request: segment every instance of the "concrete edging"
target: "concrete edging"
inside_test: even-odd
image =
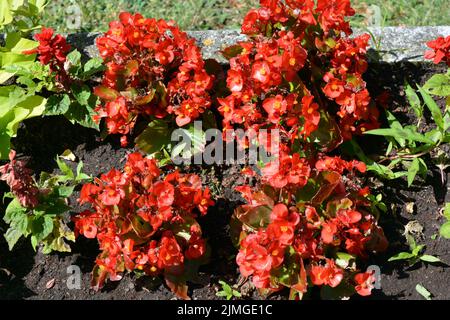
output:
[[[434,39],[440,36],[446,36],[450,35],[450,26],[432,26],[428,27],[375,27],[364,29],[355,29],[354,35],[358,35],[367,32],[371,33],[379,44],[375,44],[372,38],[371,47],[378,50],[379,58],[379,62],[395,63],[403,61],[416,62],[424,62],[423,54],[427,49],[426,42]],[[241,34],[239,30],[211,30],[209,31],[192,31],[188,33],[195,38],[202,49],[203,53],[205,59],[213,58],[223,63],[227,61],[220,55],[220,50],[237,42],[246,40],[246,36]],[[68,41],[89,57],[95,57],[99,55],[95,44],[95,39],[102,34],[98,33],[78,33],[78,34],[68,34]]]

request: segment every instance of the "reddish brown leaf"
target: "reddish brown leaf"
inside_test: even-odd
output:
[[[312,201],[315,204],[320,204],[324,202],[332,193],[339,184],[341,180],[341,176],[339,173],[330,171],[328,172],[322,172],[321,179],[322,180],[320,189],[313,198]]]
[[[109,101],[113,101],[119,97],[119,92],[116,91],[116,90],[108,88],[104,86],[98,86],[94,88],[94,94],[104,100]]]
[[[55,281],[55,278],[54,278],[50,280],[46,283],[46,289],[50,289],[54,287],[56,279]]]
[[[221,51],[222,55],[228,60],[237,56],[242,53],[243,49],[241,45],[235,44],[237,45],[230,46]]]
[[[167,285],[176,296],[184,300],[191,300],[191,298],[187,295],[188,289],[188,287],[185,282],[182,281],[178,282],[174,282],[170,280],[166,277],[165,280]]]

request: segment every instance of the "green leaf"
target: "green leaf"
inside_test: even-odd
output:
[[[438,258],[431,255],[422,255],[420,258],[420,260],[430,263],[437,263],[442,261]]]
[[[450,96],[450,76],[447,74],[437,74],[435,75],[434,75],[427,81],[423,87],[424,91],[430,94],[438,96],[445,97]]]
[[[6,232],[4,235],[5,238],[8,244],[9,250],[11,251],[14,247],[19,239],[23,236],[23,233],[19,230],[16,229],[12,227],[10,227]]]
[[[12,22],[13,21],[13,17],[10,7],[9,1],[4,1],[4,0],[0,2],[0,27],[2,27]]]
[[[419,133],[411,128],[402,128],[404,129],[396,128],[388,128],[384,129],[377,129],[365,132],[365,134],[383,136],[392,137],[398,139],[406,139],[410,141],[416,142],[420,142],[433,145],[434,141]]]
[[[73,94],[76,99],[82,106],[86,106],[95,107],[96,101],[95,96],[93,100],[91,99],[92,93],[91,89],[86,85],[78,86],[80,85],[72,85],[71,88]]]
[[[68,54],[67,57],[67,61],[69,61],[72,67],[73,66],[80,66],[81,62],[81,54],[78,50],[74,50]]]
[[[441,131],[444,131],[444,122],[443,115],[439,107],[435,101],[433,99],[424,89],[419,86],[418,86],[420,94],[424,100],[426,105],[430,111],[432,115],[434,121],[438,127]]]
[[[5,48],[9,50],[10,52],[19,54],[23,54],[24,51],[28,51],[36,48],[39,46],[39,42],[27,39],[22,37],[22,34],[19,32],[9,32],[11,33],[7,33],[6,38]],[[28,58],[29,58],[29,55],[24,55]]]
[[[54,225],[53,223],[53,219],[52,217],[48,215],[43,215],[45,216],[38,216],[33,219],[31,223],[31,232],[38,242],[42,241],[44,239],[49,235],[52,233]]]
[[[55,94],[57,95],[52,95],[48,98],[45,110],[44,115],[50,116],[57,115],[62,115],[66,113],[69,109],[71,102],[70,98],[67,94],[59,95]]]
[[[413,183],[416,176],[420,169],[420,163],[418,159],[416,157],[412,162],[408,170],[407,181],[408,179],[408,187],[410,187]]]
[[[431,294],[426,288],[419,284],[417,284],[415,288],[417,292],[421,295],[427,300],[431,300]]]
[[[419,245],[415,247],[414,247],[412,251],[412,253],[414,256],[418,256],[421,251],[425,248],[425,245]]]
[[[71,168],[62,160],[58,157],[57,156],[56,160],[58,167],[61,171],[64,176],[62,179],[64,181],[70,180],[74,180],[75,178],[74,174]],[[61,182],[61,179],[60,180]]]
[[[22,90],[13,86],[8,87],[0,87],[0,159],[7,159],[10,148],[10,138],[16,135],[18,126],[23,120],[41,115],[45,109],[46,100],[42,97],[33,95],[34,96],[26,96]]]
[[[272,211],[272,208],[268,206],[261,206],[255,207],[243,205],[243,206],[237,208],[235,212],[236,217],[243,223],[247,226],[256,230],[267,226],[270,222],[270,215]]]
[[[415,257],[415,255],[411,253],[407,252],[401,252],[396,255],[395,255],[388,259],[389,262],[401,260],[408,260]]]
[[[94,94],[104,100],[108,101],[112,101],[118,98],[121,95],[116,90],[103,86],[98,86],[94,88]]]
[[[221,280],[218,282],[222,285],[222,289],[226,292],[231,292],[232,290],[231,286],[229,285],[225,282]]]
[[[446,203],[445,207],[444,208],[443,213],[444,217],[448,220],[450,220],[450,203]]]
[[[188,125],[186,129],[185,128],[181,128],[178,130],[182,130],[190,142],[191,146],[190,150],[187,155],[182,153],[183,158],[184,156],[189,157],[187,158],[194,156],[195,154],[203,152],[204,148],[205,148],[206,144],[205,132],[202,130],[197,130],[197,129],[193,123],[192,123]]]
[[[422,118],[423,114],[423,107],[419,98],[414,89],[408,84],[406,87],[405,92],[408,100],[418,119]]]
[[[81,182],[85,180],[91,180],[92,178],[92,177],[82,172],[84,165],[82,161],[80,161],[77,166],[76,173],[76,179],[74,179],[78,182]]]
[[[21,218],[26,215],[27,209],[21,206],[21,205],[17,198],[14,198],[9,204],[5,211],[5,215],[4,215],[3,219],[6,223],[11,224],[13,220],[14,221]]]
[[[440,235],[445,238],[448,239],[450,239],[450,221],[445,222],[440,228]]]
[[[95,123],[92,117],[95,113],[91,107],[87,106],[83,106],[78,103],[73,103],[65,115],[65,117],[72,123],[76,123],[84,127],[94,129],[98,131],[99,129],[99,124]]]
[[[106,68],[103,64],[103,60],[100,58],[93,58],[86,62],[84,66],[83,76],[83,80],[87,80],[93,75],[104,70]]]
[[[71,252],[71,248],[64,240],[75,242],[75,236],[73,232],[59,219],[54,219],[54,226],[52,234],[46,237],[42,242],[44,246],[43,251],[44,254],[48,254],[53,251],[64,252]]]
[[[139,149],[148,154],[151,155],[162,150],[165,146],[170,145],[171,139],[168,126],[166,122],[162,120],[153,120],[148,126],[136,139],[135,142]]]
[[[317,130],[311,133],[310,138],[311,140],[319,145],[324,152],[333,150],[343,142],[343,139],[338,125],[333,117],[331,117],[329,113],[321,110],[320,115],[320,119],[319,126]]]
[[[337,258],[336,260],[336,264],[342,268],[346,269],[349,265],[350,261],[355,260],[355,258],[354,256],[347,253],[339,252],[335,254]]]
[[[66,212],[72,208],[67,205],[66,205],[65,201],[61,199],[59,199],[53,203],[49,204],[45,209],[45,214],[50,215],[60,215]]]
[[[65,198],[69,198],[72,195],[75,188],[75,186],[61,186],[56,189],[58,189],[58,193],[59,197]]]

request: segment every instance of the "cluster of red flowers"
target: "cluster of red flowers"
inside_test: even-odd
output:
[[[134,126],[136,119],[140,115],[162,118],[170,114],[175,115],[178,126],[183,126],[198,118],[205,110],[211,106],[211,99],[208,92],[213,84],[214,77],[206,72],[205,63],[194,39],[190,38],[175,25],[171,22],[145,18],[139,14],[121,13],[119,21],[112,22],[108,31],[104,36],[97,39],[97,44],[100,54],[107,66],[102,85],[95,90],[96,94],[106,102],[98,108],[99,118],[106,118],[107,126],[110,133],[118,133],[126,136]]]
[[[302,296],[308,289],[308,276],[312,285],[335,288],[339,285],[350,287],[363,296],[370,295],[373,286],[374,278],[370,273],[361,273],[351,264],[338,263],[337,253],[344,252],[354,259],[360,258],[365,259],[368,253],[386,250],[387,243],[382,230],[369,210],[370,203],[367,199],[367,190],[347,186],[345,182],[349,178],[344,176],[346,170],[353,174],[355,170],[365,172],[365,164],[354,161],[347,162],[338,158],[325,157],[317,162],[310,175],[316,181],[329,180],[329,184],[324,182],[309,196],[310,188],[306,189],[296,184],[297,188],[271,188],[267,186],[261,187],[265,191],[252,192],[248,186],[238,188],[248,203],[236,210],[235,215],[242,223],[240,250],[236,260],[244,277],[252,276],[252,281],[256,287],[274,292],[284,287],[290,287],[293,293]]]
[[[370,295],[372,276],[337,265],[335,253],[341,251],[358,258],[365,258],[370,251],[385,249],[386,241],[373,216],[367,212],[368,187],[349,191],[354,186],[346,186],[344,182],[351,180],[357,172],[363,173],[367,170],[363,163],[356,161],[345,161],[337,157],[327,157],[322,152],[334,150],[341,142],[378,126],[378,111],[371,99],[362,76],[367,69],[366,52],[370,36],[365,35],[352,39],[341,35],[352,33],[345,17],[355,14],[348,0],[299,0],[261,0],[259,9],[251,10],[244,19],[242,30],[251,39],[223,51],[231,59],[227,78],[228,96],[218,100],[225,130],[237,126],[257,131],[261,129],[279,130],[281,146],[273,161],[264,165],[260,170],[262,187],[254,193],[247,185],[239,188],[249,204],[237,209],[235,215],[243,223],[240,250],[237,261],[244,276],[252,276],[252,281],[258,288],[272,290],[287,286],[300,295],[306,292],[308,275],[313,285],[335,287],[342,283],[352,286],[360,295]],[[298,277],[287,277],[284,273],[296,270]],[[266,216],[268,206],[272,211],[269,223]],[[247,220],[257,221],[250,227]],[[271,196],[264,195],[269,188]],[[376,241],[381,243],[373,249]]]
[[[376,129],[379,125],[378,120],[379,112],[375,105],[371,102],[370,94],[366,88],[366,84],[362,78],[363,73],[367,71],[367,62],[365,57],[370,36],[366,34],[353,39],[346,39],[340,38],[334,46],[330,63],[332,68],[324,75],[323,79],[327,84],[321,89],[327,98],[335,102],[340,107],[337,113],[341,134],[345,140],[350,140],[354,134],[360,134],[368,130]]]
[[[448,37],[440,37],[434,40],[427,43],[428,47],[430,47],[432,50],[427,51],[425,54],[425,58],[428,59],[432,60],[436,64],[440,64],[438,63],[443,62],[450,66],[450,36],[446,36]]]
[[[205,215],[209,206],[213,205],[208,188],[202,188],[201,180],[197,175],[185,174],[175,171],[163,177],[155,160],[145,158],[138,152],[129,155],[123,172],[113,169],[108,173],[103,175],[92,184],[85,184],[82,189],[79,200],[81,204],[90,203],[94,210],[84,212],[75,218],[76,233],[81,234],[88,238],[97,238],[102,252],[96,261],[98,270],[94,274],[94,286],[101,287],[107,275],[112,280],[120,280],[120,274],[125,271],[141,270],[149,275],[167,274],[174,275],[183,274],[185,259],[198,259],[204,256],[206,247],[199,224],[194,220],[197,214]]]
[[[11,150],[9,157],[10,162],[0,167],[0,180],[5,181],[10,188],[12,193],[16,196],[22,206],[26,208],[35,208],[39,203],[39,190],[34,181],[32,176],[33,174],[32,170],[26,167],[26,163],[24,161],[15,159],[16,155],[16,151]]]
[[[223,123],[225,129],[238,125],[257,130],[263,127],[281,129],[291,141],[296,139],[305,140],[314,132],[320,129],[319,124],[326,119],[328,114],[334,117],[331,121],[338,121],[341,137],[346,140],[351,139],[352,135],[377,127],[378,112],[371,100],[362,77],[368,66],[365,58],[369,37],[365,35],[352,39],[341,36],[341,32],[350,34],[351,30],[344,17],[355,14],[348,0],[318,1],[316,6],[313,0],[292,1],[260,0],[261,8],[249,12],[243,21],[242,32],[251,36],[251,41],[241,43],[225,51],[231,58],[227,81],[228,89],[232,92],[229,96],[219,100],[219,110],[224,118]]]
[[[71,49],[71,47],[63,36],[58,34],[54,36],[54,30],[50,28],[46,28],[42,27],[41,33],[36,34],[35,39],[39,42],[39,46],[35,49],[24,52],[27,54],[38,54],[38,58],[41,64],[49,66],[51,72],[55,72],[58,81],[63,82],[67,79],[68,75],[65,69],[65,64],[67,56]]]
[[[293,28],[319,24],[326,35],[335,31],[350,34],[351,30],[349,23],[344,19],[348,16],[352,16],[356,13],[351,6],[349,0],[317,0],[317,7],[314,0],[287,0],[283,1],[277,0],[260,0],[261,7],[250,11],[244,19],[242,27],[243,33],[251,35],[270,33],[274,25],[279,24],[293,26]]]

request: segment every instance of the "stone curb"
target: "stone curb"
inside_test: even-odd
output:
[[[363,33],[369,32],[372,36],[371,44],[372,52],[369,56],[370,59],[380,62],[395,63],[404,61],[413,62],[424,62],[423,54],[427,49],[426,42],[434,39],[440,36],[446,36],[450,35],[450,26],[435,26],[431,27],[376,27],[364,29],[355,29],[355,35],[359,35]],[[220,51],[226,47],[235,44],[236,42],[246,40],[246,36],[241,34],[239,30],[212,30],[208,31],[193,31],[188,33],[195,38],[202,49],[204,58],[208,59],[212,58],[226,64],[226,60],[221,56]],[[95,44],[95,40],[101,33],[79,33],[67,35],[69,42],[89,57],[95,57],[99,55]]]

